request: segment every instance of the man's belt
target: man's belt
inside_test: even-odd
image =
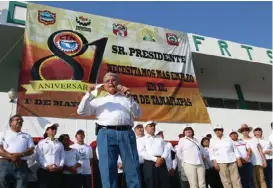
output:
[[[98,128],[99,129],[103,128],[107,129],[111,129],[119,131],[129,130],[132,129],[132,126],[128,125],[120,125],[116,126],[118,125],[112,125],[114,126],[110,125],[107,126],[96,124]]]

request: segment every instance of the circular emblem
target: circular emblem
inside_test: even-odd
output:
[[[70,56],[77,54],[82,48],[83,44],[83,43],[79,36],[74,33],[67,31],[59,33],[54,37],[54,43],[58,49],[59,49],[65,53],[66,54]]]
[[[173,43],[177,43],[178,41],[176,37],[171,35],[170,35],[167,37],[169,38],[167,39]]]

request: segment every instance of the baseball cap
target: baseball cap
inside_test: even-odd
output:
[[[157,124],[157,122],[153,121],[148,121],[144,124],[144,128],[148,127],[146,126],[152,124],[158,125]]]
[[[133,129],[134,129],[139,126],[145,127],[142,125],[144,124],[138,123],[134,125]]]
[[[44,128],[44,131],[45,133],[47,129],[54,126],[57,127],[59,127],[59,124],[57,123],[51,123],[47,124]]]
[[[231,129],[228,134],[230,135],[230,134],[234,133],[238,134],[238,132],[236,131],[237,130]]]

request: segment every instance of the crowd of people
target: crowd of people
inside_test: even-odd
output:
[[[35,145],[31,136],[21,131],[24,121],[21,115],[14,115],[9,120],[10,128],[0,136],[0,188],[91,188],[92,178],[95,183],[95,188],[209,188],[272,188],[272,149],[273,135],[271,134],[269,140],[263,139],[263,131],[261,127],[252,128],[244,124],[237,130],[232,130],[224,134],[224,129],[222,125],[214,125],[213,133],[207,134],[200,140],[195,137],[194,130],[189,124],[180,131],[178,145],[173,145],[164,139],[164,131],[157,128],[157,122],[149,121],[144,124],[134,124],[134,118],[141,116],[141,111],[138,105],[131,97],[129,88],[119,85],[119,79],[117,75],[112,73],[107,73],[103,79],[104,84],[99,86],[92,84],[88,86],[88,91],[82,99],[78,107],[77,113],[84,116],[96,115],[97,150],[93,150],[90,146],[84,143],[85,135],[84,130],[78,130],[75,134],[76,143],[73,144],[68,134],[62,134],[56,139],[59,124],[53,123],[45,125],[43,139]],[[91,166],[95,159],[99,159],[99,164],[98,171],[100,176],[92,177]],[[105,96],[101,97],[94,96],[103,89],[107,92]],[[250,137],[250,131],[254,136]],[[241,133],[242,138],[238,139]],[[98,180],[102,184],[97,184]]]
[[[135,134],[139,163],[140,180],[142,188],[232,188],[267,188],[272,187],[272,145],[273,137],[272,133],[267,141],[263,137],[263,131],[261,127],[252,128],[244,124],[237,130],[232,130],[224,135],[224,129],[220,124],[213,127],[214,134],[207,133],[199,142],[194,136],[194,130],[190,125],[186,125],[179,135],[179,140],[178,144],[174,146],[169,142],[164,140],[164,131],[156,128],[157,122],[153,121],[149,121],[144,124],[137,124],[132,128]],[[57,123],[47,124],[44,129],[44,139],[40,140],[35,147],[31,136],[20,131],[23,124],[23,118],[19,115],[15,115],[10,118],[10,130],[1,135],[0,146],[0,187],[3,188],[24,188],[28,187],[33,188],[92,188],[91,166],[95,154],[99,161],[98,150],[93,151],[91,147],[84,143],[85,135],[84,130],[78,130],[75,134],[76,143],[73,144],[68,134],[62,134],[56,139],[57,130],[59,125]],[[116,184],[120,188],[127,188],[126,175],[123,171],[126,158],[123,161],[120,155],[116,164],[115,175],[118,176]],[[95,188],[103,187],[95,182]],[[254,137],[249,136],[249,132],[253,132]],[[243,136],[239,139],[240,134]]]

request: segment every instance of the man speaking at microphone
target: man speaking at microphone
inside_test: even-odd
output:
[[[89,84],[88,91],[82,99],[77,110],[78,114],[85,116],[95,115],[97,119],[96,121],[96,125],[98,133],[97,138],[97,142],[99,157],[99,166],[103,188],[117,188],[117,164],[118,156],[120,155],[122,160],[127,186],[129,188],[141,188],[139,172],[139,162],[136,144],[136,138],[132,128],[134,124],[134,117],[139,117],[141,114],[140,108],[130,95],[130,89],[120,85],[118,75],[110,72],[103,77],[103,87],[96,88],[95,84]],[[105,96],[96,98],[91,92],[97,89],[97,97],[103,89],[108,93]]]

